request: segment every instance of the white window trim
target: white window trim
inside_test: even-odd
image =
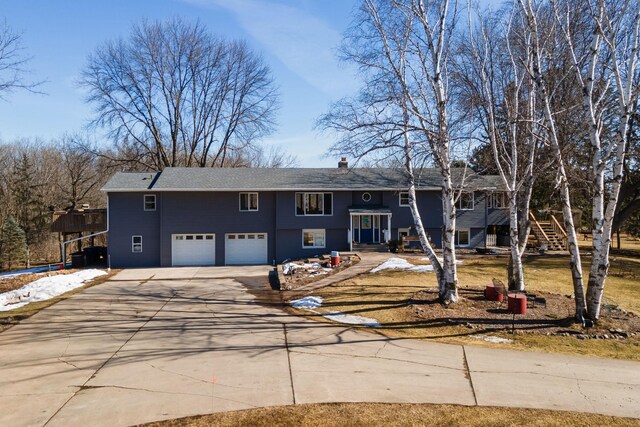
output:
[[[294,197],[294,214],[299,217],[308,216],[316,217],[323,216],[333,216],[334,208],[334,201],[333,192],[316,192],[310,191],[312,192],[295,192]],[[297,194],[309,195],[308,194],[323,194],[322,208],[323,206],[323,214],[308,214],[304,213],[302,214],[298,214],[297,209]],[[331,215],[324,213],[324,197],[327,193],[331,195]],[[307,196],[303,196],[303,204],[304,202]]]
[[[132,244],[131,249],[132,253],[142,253],[143,251],[143,240],[141,235],[133,235],[132,238],[131,242]],[[135,243],[135,239],[138,238],[140,239],[140,243],[138,244]],[[135,250],[135,246],[138,245],[140,246],[140,250],[138,251]]]
[[[157,198],[155,194],[147,194],[143,195],[143,207],[144,211],[156,211],[157,203]],[[154,208],[152,209],[147,209],[147,197],[153,197],[153,202]]]
[[[255,212],[259,211],[259,193],[257,192],[240,192],[239,195],[239,211],[242,212]],[[248,195],[249,199],[248,200],[248,209],[242,209],[242,195]],[[250,206],[250,199],[252,194],[255,194],[256,198],[256,209],[251,209]]]
[[[489,209],[507,209],[509,208],[508,197],[506,192],[496,192],[492,193],[488,193],[488,199],[487,204]],[[501,195],[503,199],[504,205],[502,206],[496,206],[494,202],[497,195]]]
[[[469,247],[471,244],[471,237],[470,228],[457,228],[454,235],[455,242],[455,246],[458,247]],[[459,241],[458,234],[459,232],[463,231],[462,232],[466,231],[468,235],[468,243],[466,244],[459,244],[458,239]]]
[[[302,248],[304,249],[308,249],[325,248],[326,246],[326,229],[303,229],[301,234],[302,240]],[[314,233],[317,232],[322,232],[324,236],[323,237],[324,245],[320,246],[316,246],[315,243],[315,237],[314,240],[314,246],[305,246],[305,242],[304,237],[305,237],[305,233]]]
[[[407,195],[407,198],[409,198],[409,192],[407,191],[401,191],[400,193],[399,191],[398,198],[399,206],[402,207],[409,207],[410,205],[410,203],[403,204],[402,201],[402,195],[405,194]]]
[[[402,239],[401,238],[401,233],[403,233],[403,232],[407,234],[407,236],[410,235],[410,228],[398,228],[398,240]]]
[[[460,194],[456,203],[456,209],[462,211],[469,211],[474,210],[475,204],[475,193],[471,191],[467,191],[469,192],[463,192]],[[462,198],[464,194],[471,194],[471,208],[461,208]]]

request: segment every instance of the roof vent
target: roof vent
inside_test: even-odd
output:
[[[338,168],[348,168],[348,162],[346,157],[342,157],[340,161],[338,163]]]

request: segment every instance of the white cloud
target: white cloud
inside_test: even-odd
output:
[[[341,96],[355,88],[353,74],[346,68],[340,67],[334,51],[341,39],[341,34],[325,22],[301,9],[273,1],[255,0],[186,0],[191,3],[203,6],[212,6],[226,9],[234,14],[245,31],[253,38],[264,46],[289,69],[311,85],[327,94]]]

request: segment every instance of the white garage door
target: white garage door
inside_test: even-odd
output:
[[[252,265],[267,264],[267,233],[246,233],[242,234],[227,234],[225,241],[225,265]]]
[[[174,234],[172,237],[172,266],[204,266],[215,265],[215,234]]]

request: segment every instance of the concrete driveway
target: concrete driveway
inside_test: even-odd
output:
[[[103,284],[91,288],[53,306],[0,334],[0,426],[38,425],[126,425],[190,415],[274,405],[319,402],[420,402],[531,407],[583,411],[640,418],[640,363],[441,344],[414,340],[397,340],[287,315],[264,301],[257,305],[255,288],[264,283],[268,267],[127,269]]]

